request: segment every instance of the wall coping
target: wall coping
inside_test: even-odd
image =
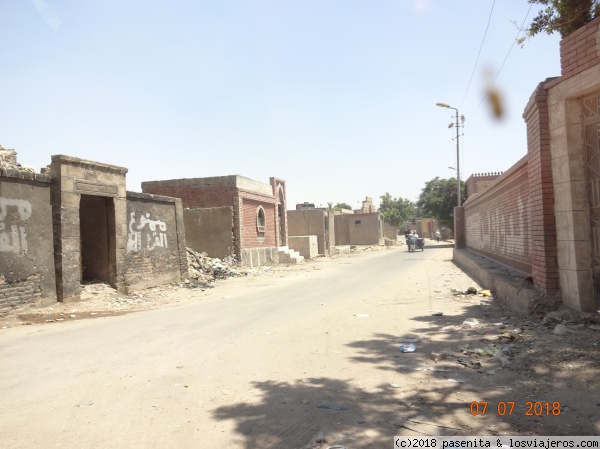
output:
[[[255,193],[274,198],[273,186],[262,182],[238,175],[221,176],[197,178],[187,178],[163,180],[151,181],[146,181],[142,183],[142,189],[145,186],[184,186],[215,187],[220,187],[227,186],[250,192]]]
[[[123,167],[88,160],[82,159],[76,157],[59,154],[59,155],[51,155],[51,161],[63,164],[73,165],[80,166],[94,170],[105,171],[116,173],[124,175],[128,172],[128,169]]]
[[[164,196],[160,195],[145,193],[138,192],[126,191],[126,199],[135,199],[150,200],[159,202],[174,203],[176,202],[177,198]]]
[[[12,169],[0,169],[0,179],[4,178],[11,179],[17,179],[48,183],[52,183],[52,176],[45,174],[33,173],[29,171],[24,171]]]
[[[528,164],[528,159],[529,155],[525,155],[518,161],[501,175],[497,178],[480,192],[476,193],[467,199],[463,205],[464,206],[470,206],[475,202],[483,199],[487,196],[492,193],[492,191],[505,182],[505,180],[515,175],[521,169]]]

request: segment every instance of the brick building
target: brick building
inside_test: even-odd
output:
[[[202,209],[227,207],[231,208],[232,226],[231,239],[228,244],[224,242],[223,248],[233,248],[233,255],[245,265],[252,266],[279,262],[278,247],[287,246],[286,189],[285,181],[272,177],[268,184],[237,175],[226,176],[142,182],[142,192],[181,198],[183,207],[195,210]],[[194,229],[194,233],[204,233],[207,228],[200,225]],[[190,229],[188,237],[191,241],[197,238]],[[193,248],[203,252],[203,248]],[[216,257],[221,257],[225,254],[220,254]]]

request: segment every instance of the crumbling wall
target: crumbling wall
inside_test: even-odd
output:
[[[219,208],[183,209],[186,242],[188,247],[200,253],[206,253],[209,257],[218,258],[222,258],[235,254],[233,232],[233,207],[217,207]]]
[[[50,188],[51,180],[50,176],[12,170],[2,170],[0,177],[0,315],[25,304],[36,302],[43,304],[49,304],[56,301],[55,266],[53,252],[53,238],[51,196]]]
[[[155,195],[127,192],[127,253],[125,258],[126,268],[126,283],[128,291],[143,289],[164,284],[180,282],[187,278],[187,260],[182,208],[180,199],[164,197]]]

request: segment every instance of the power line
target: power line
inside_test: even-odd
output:
[[[520,26],[518,31],[510,47],[508,52],[505,57],[500,68],[493,79],[489,86],[490,89],[494,84],[500,74],[519,36],[524,30],[524,25],[529,15],[533,5],[531,3],[528,11]],[[487,96],[484,95],[478,105],[473,112],[469,115],[469,119],[473,117]]]
[[[489,15],[488,20],[482,41],[480,45],[476,60],[472,72],[468,85],[461,101],[458,107],[459,110],[465,99],[471,85],[477,65],[479,60],[483,45],[485,41],[491,20],[491,19],[495,4],[495,0],[493,0],[492,6]]]

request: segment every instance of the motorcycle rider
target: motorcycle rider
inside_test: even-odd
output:
[[[437,242],[439,242],[441,237],[441,234],[438,228],[435,232],[435,238]]]

